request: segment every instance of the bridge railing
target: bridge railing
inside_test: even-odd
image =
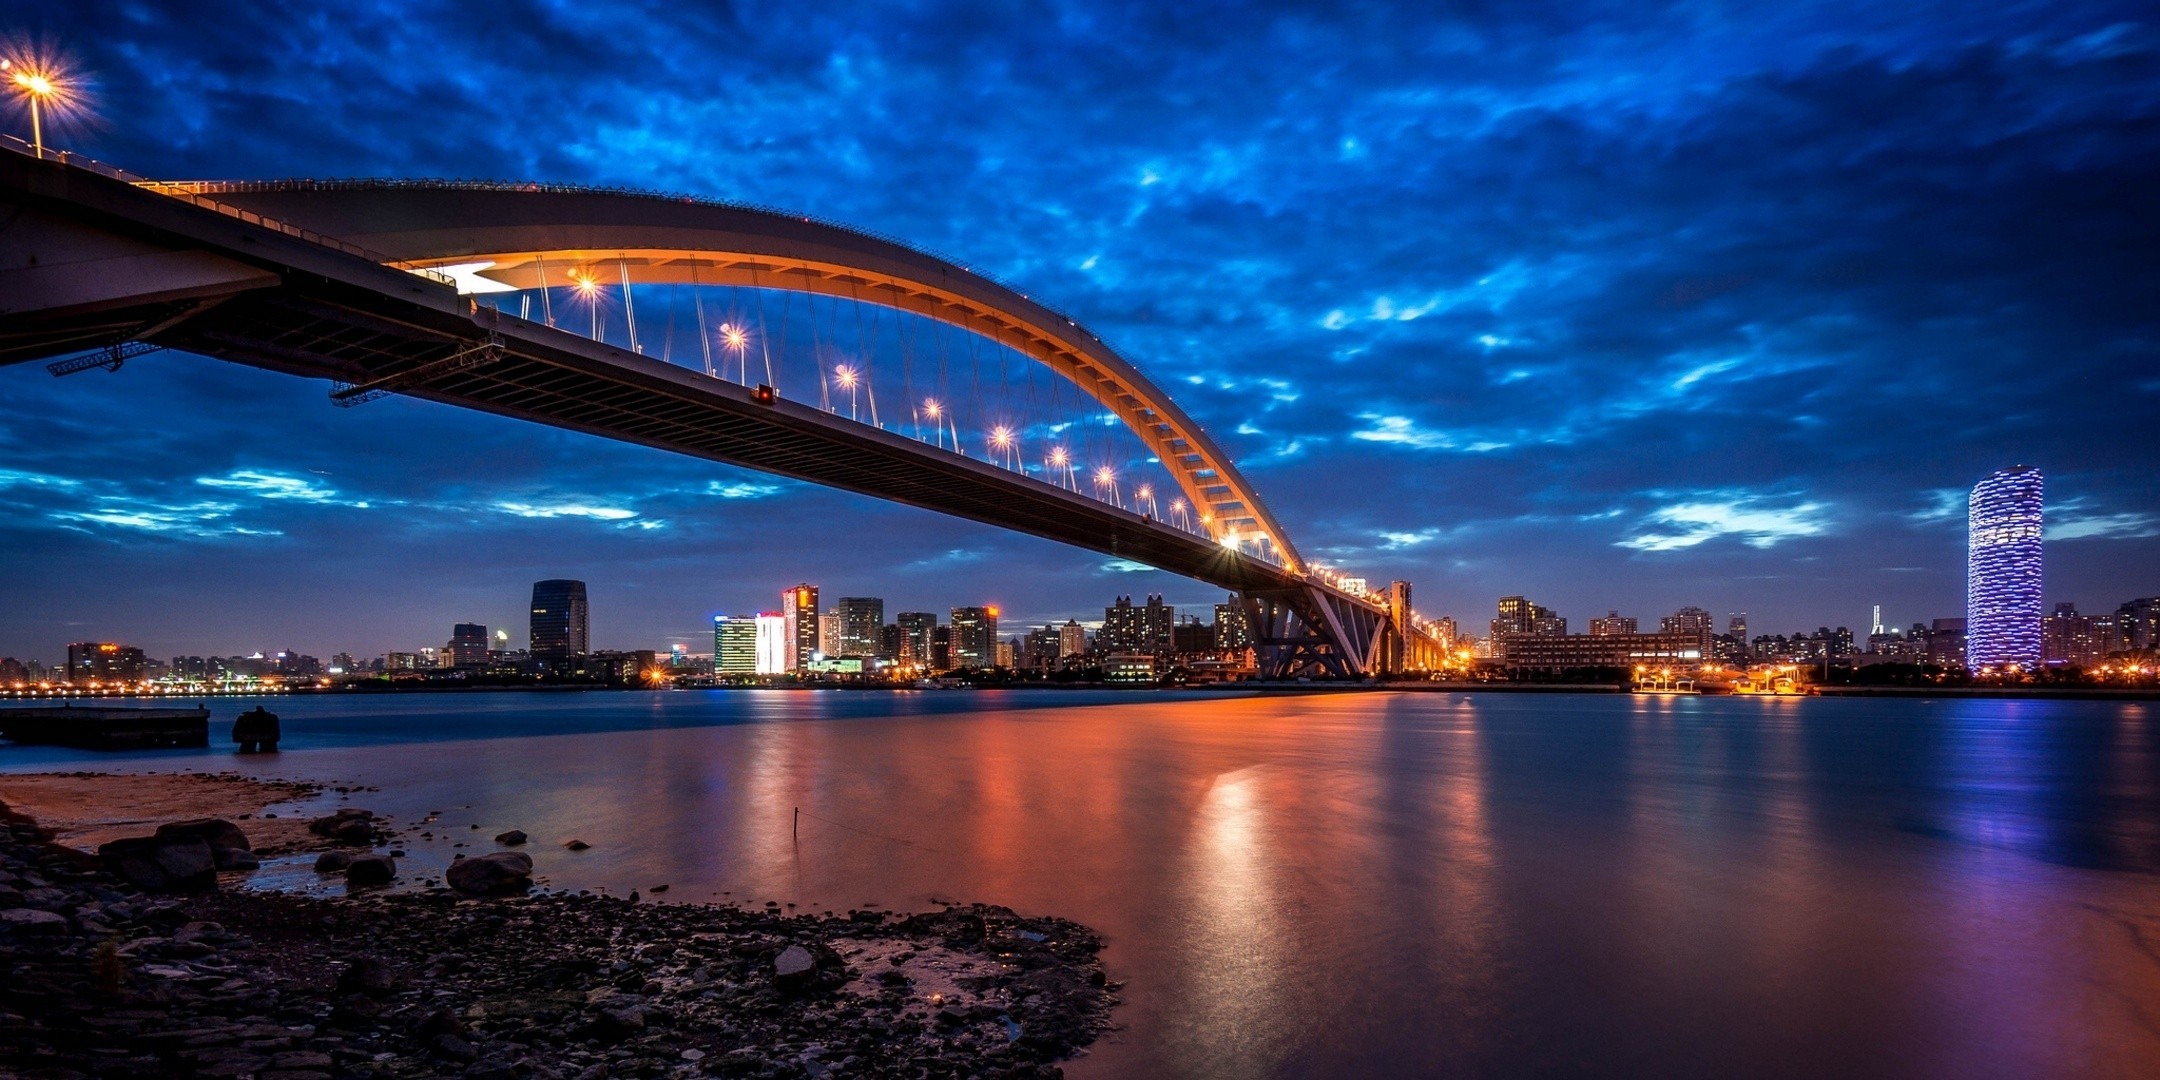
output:
[[[415,274],[454,288],[455,278],[435,270],[392,258],[359,245],[218,201],[188,185],[157,181],[86,156],[65,151],[45,150],[42,154],[30,144],[14,136],[0,135],[0,148],[87,171],[165,195],[211,211],[312,243]]]

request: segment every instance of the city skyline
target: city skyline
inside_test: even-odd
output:
[[[301,68],[232,28],[90,3],[53,11],[44,30],[95,77],[97,127],[50,125],[48,139],[154,176],[479,175],[669,188],[812,211],[957,253],[1080,314],[1143,362],[1227,446],[1311,553],[1378,580],[1416,581],[1421,612],[1478,625],[1493,596],[1520,592],[1571,612],[1747,609],[1762,627],[1856,626],[1873,603],[1897,626],[1962,610],[1963,492],[1990,470],[2026,460],[2047,472],[2054,495],[2046,602],[2101,606],[2152,593],[2160,530],[2151,429],[2152,239],[2129,208],[2159,156],[2134,121],[2154,92],[2151,32],[2109,3],[2001,13],[1945,7],[1899,26],[1824,10],[1720,22],[1674,46],[1667,14],[1633,11],[1597,31],[1566,30],[1527,10],[1462,19],[1409,14],[1382,33],[1334,37],[1284,12],[1195,41],[1170,15],[1063,28],[1086,48],[1032,73],[983,64],[964,46],[984,35],[1029,41],[1028,26],[925,23],[888,41],[835,36],[821,14],[685,28],[686,51],[634,23],[603,39],[559,11],[519,43],[521,61],[625,72],[723,39],[742,63],[728,94],[694,100],[652,87],[654,110],[590,126],[518,78],[484,80],[507,97],[331,75],[376,70],[413,33],[480,73],[505,69],[492,38],[431,14],[355,8],[364,33],[332,38]],[[871,581],[896,610],[995,602],[1028,624],[1088,610],[1103,594],[1167,593],[1180,608],[1212,602],[1214,590],[1048,543],[817,488],[403,399],[332,411],[311,383],[167,354],[58,381],[29,366],[0,371],[0,559],[21,568],[0,621],[0,654],[48,656],[66,640],[120,638],[163,652],[410,647],[412,625],[518,626],[518,590],[569,571],[616,600],[594,616],[594,642],[696,641],[711,613],[769,607],[709,582],[815,580],[838,593]],[[867,126],[828,77],[834,65],[883,73],[867,92],[903,117],[885,130]],[[1203,94],[1173,114],[1154,103],[1198,75],[1244,86],[1237,100]],[[939,161],[967,171],[966,193],[946,203],[918,199]],[[978,137],[970,103],[937,87],[987,85],[1001,104]],[[228,71],[281,93],[169,93],[223,82]],[[230,625],[208,642],[190,613],[215,608]],[[1259,61],[1290,45],[1305,63],[1293,76]],[[1957,104],[1969,95],[2028,104],[1975,113]],[[618,98],[622,83],[604,76],[573,92]],[[1863,131],[1832,121],[1858,107],[1875,119]],[[1041,135],[1078,116],[1082,139]],[[951,596],[960,579],[999,596]]]

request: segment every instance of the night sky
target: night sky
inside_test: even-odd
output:
[[[475,177],[631,186],[792,208],[911,240],[1007,278],[1076,315],[1166,386],[1231,451],[1309,556],[1416,585],[1419,610],[1482,630],[1498,595],[1522,592],[1585,625],[1610,607],[1651,620],[1684,604],[1749,613],[1755,632],[1916,620],[1962,614],[1964,490],[1992,469],[2030,463],[2048,475],[2047,599],[2106,611],[2160,582],[2160,22],[2149,3],[1492,4],[1363,6],[1348,14],[1188,5],[748,5],[737,15],[681,4],[297,4],[217,16],[201,5],[70,1],[9,6],[0,31],[64,48],[94,84],[96,120],[48,127],[48,140],[157,178]],[[440,645],[454,620],[509,626],[521,646],[530,581],[565,575],[590,582],[595,647],[709,646],[709,616],[774,606],[778,588],[803,579],[901,611],[999,603],[1007,626],[1099,613],[1114,594],[1163,592],[1180,605],[1219,601],[1211,587],[968,522],[412,399],[332,409],[323,384],[167,353],[57,381],[35,363],[0,370],[0,654],[58,660],[68,640],[121,639],[161,656],[294,648],[324,656]]]

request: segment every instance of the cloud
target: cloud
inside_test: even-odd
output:
[[[1351,432],[1351,438],[1360,441],[1396,445],[1419,450],[1457,450],[1473,453],[1482,453],[1506,448],[1508,443],[1489,439],[1476,439],[1466,442],[1449,433],[1421,426],[1409,417],[1368,412],[1359,414],[1359,418],[1368,422],[1370,426]]]
[[[1636,534],[1616,541],[1617,546],[1651,552],[1683,550],[1725,537],[1737,538],[1750,547],[1766,549],[1793,539],[1825,535],[1829,528],[1828,507],[1820,502],[1784,502],[1780,498],[1724,492],[1703,492],[1692,499],[1655,510],[1644,519]]]
[[[756,499],[768,497],[779,493],[782,489],[779,484],[766,483],[713,481],[707,485],[707,492],[724,499]]]
[[[2132,512],[2096,514],[2074,512],[2069,515],[2047,522],[2044,528],[2045,539],[2051,541],[2081,539],[2118,539],[2160,536],[2160,514]]]
[[[1134,573],[1148,573],[1159,572],[1156,568],[1146,564],[1122,559],[1114,559],[1101,564],[1101,569],[1106,572],[1119,574]]]
[[[588,505],[573,503],[545,505],[508,501],[500,501],[493,504],[493,509],[521,518],[543,519],[564,518],[586,518],[605,521],[624,521],[638,516],[636,511],[624,508]]]

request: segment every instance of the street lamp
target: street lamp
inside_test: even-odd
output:
[[[13,88],[28,100],[33,130],[33,146],[36,157],[43,158],[42,132],[42,107],[46,101],[60,95],[63,90],[48,73],[15,65],[12,60],[0,59],[0,72],[7,75]]]

